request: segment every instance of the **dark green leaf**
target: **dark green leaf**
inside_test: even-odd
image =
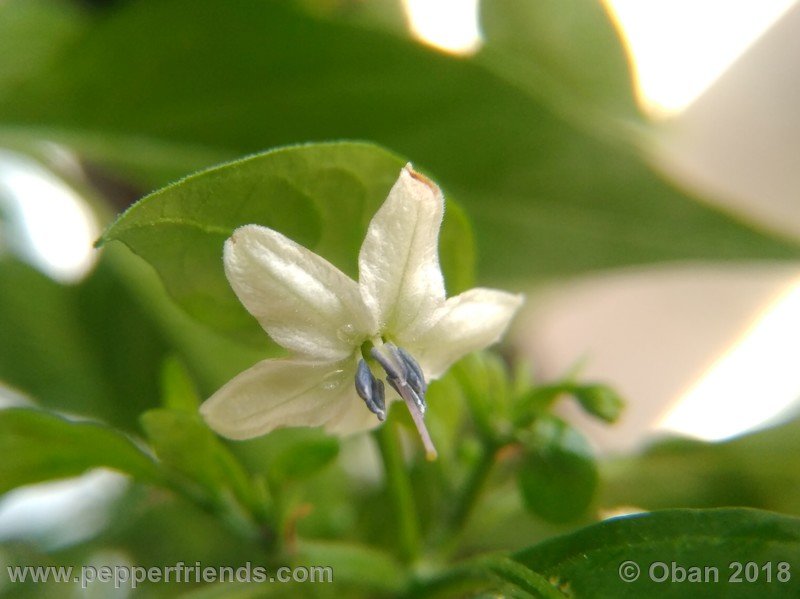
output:
[[[800,520],[773,513],[742,509],[721,509],[717,510],[672,510],[609,520],[516,553],[515,559],[551,580],[555,581],[573,597],[656,598],[684,597],[709,598],[723,597],[738,598],[761,597],[796,597],[800,586],[795,570],[800,557]],[[737,571],[735,563],[748,564],[752,583],[741,573],[741,582],[728,582]],[[781,563],[787,564],[789,580],[779,581],[778,572]],[[688,582],[689,576],[707,576],[712,582]],[[665,575],[671,578],[674,561],[676,581],[655,582]],[[627,582],[620,578],[625,575],[633,577],[638,568],[640,574],[636,580]],[[703,568],[716,568],[718,580],[713,583],[713,572]],[[676,582],[683,575],[684,581]]]
[[[159,482],[161,478],[156,464],[125,435],[108,427],[94,423],[70,421],[46,412],[26,409],[0,409],[0,454],[6,457],[0,461],[0,493],[26,484],[79,475],[92,468],[105,467],[117,470],[145,482]]]
[[[530,433],[521,436],[524,450],[519,478],[520,488],[527,510],[549,521],[562,522],[577,518],[585,512],[593,497],[598,480],[597,467],[590,447],[582,435],[562,421],[552,417],[546,417],[536,420]]]
[[[321,255],[355,278],[358,251],[370,220],[397,178],[404,163],[401,159],[375,146],[357,143],[334,143],[291,147],[253,156],[194,175],[144,198],[118,219],[104,235],[104,240],[120,240],[155,267],[171,294],[186,311],[210,326],[265,344],[266,336],[254,320],[243,308],[225,279],[221,256],[223,243],[236,227],[250,223],[265,225],[277,230]],[[471,277],[471,252],[469,226],[450,202],[441,242],[442,263],[451,286],[462,285]]]

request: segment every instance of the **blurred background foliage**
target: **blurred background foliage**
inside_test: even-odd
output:
[[[25,262],[6,217],[0,264],[0,377],[20,403],[33,403],[45,411],[6,410],[0,414],[0,491],[81,473],[95,467],[113,468],[132,476],[123,491],[101,503],[102,523],[78,540],[10,534],[0,550],[0,563],[132,563],[149,566],[201,560],[206,565],[264,561],[276,544],[298,562],[333,564],[342,587],[312,590],[323,597],[358,585],[368,596],[402,589],[397,556],[388,550],[397,531],[382,509],[389,502],[368,437],[338,441],[315,431],[284,431],[247,443],[229,444],[213,436],[195,415],[196,405],[231,376],[274,351],[225,287],[214,249],[234,226],[257,218],[324,250],[346,271],[370,215],[392,183],[389,174],[406,158],[437,180],[452,201],[443,236],[443,257],[451,292],[476,282],[514,289],[594,270],[671,261],[784,260],[800,256],[798,244],[681,191],[655,173],[646,160],[650,126],[636,111],[624,49],[601,4],[586,0],[482,2],[484,45],[473,56],[449,56],[410,39],[394,1],[126,0],[111,2],[8,0],[0,4],[0,147],[36,161],[78,191],[103,227],[138,198],[193,172],[252,153],[297,143],[358,140],[384,147],[348,144],[334,157],[363,180],[364,197],[348,211],[353,227],[325,202],[305,203],[305,196],[347,203],[348,181],[306,190],[290,213],[262,170],[274,167],[263,155],[229,166],[215,183],[209,173],[152,195],[155,214],[130,211],[106,236],[126,243],[106,243],[93,270],[79,282],[58,282]],[[431,562],[493,550],[517,549],[595,520],[602,511],[628,505],[643,509],[742,505],[800,514],[795,423],[725,443],[669,442],[632,457],[596,461],[581,434],[550,413],[554,403],[570,396],[599,419],[614,420],[620,400],[594,384],[565,380],[539,387],[486,355],[463,365],[430,389],[431,429],[442,445],[440,461],[409,465],[423,534],[434,541],[458,530],[456,542],[440,545]],[[137,218],[149,226],[166,204],[196,216],[204,194],[235,194],[258,184],[271,191],[254,210],[231,214],[234,196],[204,214],[205,224],[221,227],[206,239],[157,244],[162,231],[136,232]],[[179,589],[187,596],[250,596],[265,590],[223,585],[215,589]],[[5,585],[0,595],[57,596],[59,587]],[[323,160],[300,148],[299,173],[308,173]],[[485,494],[470,497],[470,476],[488,477]],[[67,164],[53,153],[54,143],[75,159]],[[298,592],[290,587],[270,587],[270,596]],[[85,417],[100,423],[73,422],[55,414]],[[175,593],[152,585],[143,594]],[[278,180],[295,166],[278,166]],[[154,271],[127,249],[152,262]]]

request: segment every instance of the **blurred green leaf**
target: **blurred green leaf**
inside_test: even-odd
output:
[[[592,501],[598,480],[598,470],[590,447],[583,436],[564,422],[553,417],[544,417],[537,420],[529,433],[520,436],[523,443],[523,455],[519,478],[519,486],[527,509],[534,514],[552,522],[563,522],[575,519],[584,513]]]
[[[121,284],[118,294],[129,294],[141,308],[145,315],[163,335],[170,349],[170,355],[185,365],[192,382],[196,384],[201,398],[208,397],[232,377],[262,359],[275,355],[275,349],[271,350],[266,344],[256,347],[239,343],[204,326],[188,315],[172,300],[154,270],[122,244],[110,244],[102,250],[103,260],[107,261],[118,277]],[[159,367],[163,366],[164,356],[159,356]]]
[[[162,370],[161,382],[162,386],[162,401],[165,407],[171,410],[188,412],[193,414],[197,413],[200,403],[199,396],[189,373],[181,361],[174,357],[170,357],[165,360]]]
[[[586,412],[596,417],[609,423],[615,422],[619,417],[624,409],[625,403],[615,390],[608,386],[600,384],[588,384],[584,385],[575,385],[571,390],[572,394]]]
[[[297,563],[318,566],[323,564],[332,568],[332,577],[337,586],[357,586],[362,589],[368,589],[373,592],[389,593],[401,591],[405,583],[404,576],[404,568],[391,556],[377,548],[353,544],[315,541],[305,541],[298,549]]]
[[[167,0],[156,3],[128,2],[108,14],[45,68],[35,70],[9,93],[0,93],[0,110],[6,132],[61,141],[92,159],[153,185],[221,159],[300,141],[351,138],[369,139],[397,151],[430,169],[447,193],[463,204],[475,223],[483,277],[491,281],[527,280],[616,266],[670,260],[705,259],[721,260],[797,258],[798,243],[779,239],[691,199],[657,177],[641,156],[646,139],[624,135],[604,120],[606,112],[629,114],[630,79],[608,21],[595,2],[545,3],[488,3],[489,38],[483,51],[474,60],[446,56],[402,38],[337,20],[336,14],[304,13],[298,4],[286,2]],[[148,31],[147,43],[141,43],[140,31]]]
[[[270,480],[280,484],[285,482],[302,480],[318,472],[330,464],[339,454],[339,440],[326,434],[323,430],[314,428],[290,428],[288,429],[278,429],[263,437],[236,444],[235,449],[237,453],[252,472],[264,474]]]
[[[214,498],[221,501],[227,492],[232,492],[245,507],[253,509],[257,501],[248,474],[230,451],[200,419],[197,415],[174,410],[156,409],[144,413],[141,417],[141,423],[160,460],[170,468],[186,477],[203,488]]]
[[[556,400],[571,388],[571,382],[565,381],[546,385],[534,386],[522,392],[514,401],[512,411],[514,423],[518,427],[527,427],[538,417],[550,411]]]
[[[86,24],[76,7],[68,2],[55,2],[44,0],[6,0],[0,4],[0,96],[11,92],[15,87],[29,78],[30,74],[46,69],[49,63],[57,59],[59,54],[81,34]]]
[[[509,433],[507,422],[510,398],[509,377],[508,369],[500,357],[490,352],[476,352],[467,356],[456,364],[453,370],[456,379],[459,383],[470,410],[470,414],[483,438],[495,442],[500,434]]]
[[[612,509],[618,506],[636,506],[646,509],[661,509],[675,507],[695,507],[702,508],[737,505],[766,509],[800,515],[800,486],[797,479],[800,468],[800,419],[785,424],[722,442],[710,443],[693,440],[681,439],[660,442],[638,456],[630,456],[607,461],[602,466],[603,486],[599,504]]]
[[[77,287],[58,284],[25,264],[7,258],[0,261],[0,328],[5,336],[0,348],[0,379],[46,406],[69,412],[90,415],[122,428],[133,430],[139,413],[148,407],[157,405],[159,393],[157,382],[160,366],[166,347],[164,339],[135,299],[125,292],[116,274],[107,262],[102,260],[93,273]]]
[[[605,422],[612,423],[618,419],[625,405],[623,400],[611,387],[597,383],[585,384],[578,384],[568,379],[550,384],[532,387],[524,391],[516,398],[513,408],[513,416],[515,424],[520,427],[525,427],[540,415],[548,412],[559,398],[565,395],[570,395],[579,403],[585,412]]]
[[[654,597],[665,598],[690,596],[699,598],[768,596],[773,597],[796,597],[799,586],[793,569],[800,559],[800,520],[773,513],[743,509],[671,510],[608,520],[516,553],[514,559],[567,589],[570,596],[629,598]],[[649,567],[656,562],[665,563],[668,571],[672,562],[682,567],[717,568],[719,578],[717,582],[654,582],[648,575]],[[729,577],[736,572],[731,562],[754,563],[758,566],[756,581],[728,582]],[[789,563],[791,581],[781,582],[776,578],[778,563]],[[621,575],[635,571],[636,567],[624,563],[629,560],[635,562],[641,574],[635,581],[622,580]],[[772,563],[771,580],[761,567]],[[656,577],[663,576],[663,569],[659,567],[653,572]]]
[[[102,375],[94,359],[91,343],[85,337],[76,314],[76,301],[74,289],[60,285],[27,264],[5,257],[0,262],[0,328],[3,332],[3,341],[0,345],[0,377],[7,384],[44,402],[77,412],[86,411],[103,392]]]
[[[314,250],[355,278],[358,251],[370,220],[397,178],[404,163],[401,159],[375,146],[357,143],[335,143],[291,147],[253,156],[194,175],[146,197],[127,211],[105,232],[104,241],[120,240],[155,267],[173,297],[191,314],[209,326],[263,343],[267,338],[256,322],[242,307],[225,278],[221,256],[224,241],[236,227],[250,223],[261,224],[280,231],[297,242]],[[466,220],[459,218],[458,208],[450,201],[441,242],[442,264],[451,287],[463,288],[471,278],[471,238]]]
[[[114,429],[95,423],[70,421],[52,414],[36,410],[11,408],[0,411],[0,453],[7,457],[0,462],[0,493],[26,484],[79,475],[92,468],[105,467],[117,470],[144,482],[158,482],[162,479],[156,464],[127,437]]]
[[[568,596],[561,592],[543,576],[529,569],[519,562],[503,556],[492,556],[476,560],[472,563],[478,568],[487,570],[493,577],[505,583],[505,590],[504,597],[548,599],[562,599]]]
[[[481,4],[481,21],[486,43],[478,57],[479,61],[545,102],[557,113],[566,112],[567,117],[585,123],[589,117],[602,118],[610,115],[638,120],[640,116],[634,100],[632,81],[627,58],[616,30],[608,16],[603,3],[598,0],[538,0],[534,2],[518,2],[514,0],[484,0]]]

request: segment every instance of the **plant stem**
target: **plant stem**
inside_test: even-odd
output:
[[[410,483],[403,456],[396,424],[390,420],[373,433],[381,453],[385,472],[387,491],[391,500],[394,517],[398,530],[398,551],[400,558],[406,562],[411,562],[418,554],[420,543],[420,535],[417,514]]]
[[[468,520],[479,498],[485,483],[494,464],[498,446],[487,444],[479,458],[474,464],[459,492],[452,503],[453,507],[443,525],[436,536],[437,542],[444,554],[451,552],[455,547],[458,537]]]
[[[449,524],[451,531],[456,531],[461,529],[468,519],[478,499],[495,460],[496,450],[492,447],[486,447],[469,474],[462,490],[457,499]]]

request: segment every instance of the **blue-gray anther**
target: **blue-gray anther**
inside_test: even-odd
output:
[[[386,373],[389,379],[393,378],[399,381],[404,381],[406,377],[405,364],[397,356],[395,351],[391,352],[394,359],[394,361],[383,355],[377,348],[373,347],[370,352],[371,356],[380,364]],[[390,344],[384,344],[389,349],[395,347]]]
[[[371,355],[381,364],[387,375],[386,380],[400,396],[413,402],[421,414],[425,413],[427,407],[424,396],[426,388],[420,367],[407,352],[398,348],[390,343],[384,345],[391,357],[386,356],[375,348],[371,349]]]
[[[409,384],[411,384],[420,396],[423,397],[427,389],[427,385],[421,368],[414,358],[402,348],[398,347],[397,351],[407,367]]]
[[[380,421],[384,421],[386,417],[385,394],[383,381],[373,377],[373,395],[374,407],[377,408],[372,410],[377,416]]]
[[[365,361],[361,359],[358,364],[355,377],[355,385],[357,393],[364,401],[369,409],[377,416],[380,421],[384,420],[386,415],[385,410],[385,398],[383,382],[374,377]]]

